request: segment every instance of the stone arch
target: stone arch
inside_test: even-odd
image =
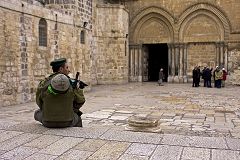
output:
[[[193,21],[200,17],[204,17],[207,19],[211,19],[217,28],[219,32],[220,36],[220,39],[218,39],[219,41],[228,40],[231,28],[229,20],[227,18],[223,12],[218,8],[217,8],[211,4],[205,3],[199,3],[201,4],[196,4],[186,9],[181,15],[178,21],[179,29],[179,41],[184,41],[184,35],[186,31],[186,30]]]
[[[153,7],[149,7],[142,10],[134,17],[130,23],[130,34],[131,32],[130,39],[130,43],[134,44],[135,43],[140,44],[138,43],[143,43],[140,41],[146,41],[149,43],[158,43],[162,40],[166,43],[173,42],[174,33],[173,28],[174,19],[172,15],[168,12],[160,7],[156,7],[152,6]],[[150,37],[140,37],[147,32],[143,29],[148,29],[153,31],[149,31],[147,31]],[[150,35],[155,31],[154,35]],[[151,37],[151,40],[147,38]],[[163,39],[157,39],[161,37]],[[158,33],[157,35],[155,34]]]

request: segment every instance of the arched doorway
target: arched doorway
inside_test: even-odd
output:
[[[174,35],[172,26],[174,22],[174,20],[170,14],[161,8],[153,7],[149,7],[139,13],[134,19],[130,25],[130,32],[129,63],[129,81],[158,81],[158,73],[161,67],[165,69],[165,75],[168,76],[169,61],[168,56],[169,58],[168,47],[168,43],[172,43]]]
[[[164,81],[167,81],[168,73],[168,46],[166,43],[163,43],[159,44],[144,44],[144,46],[148,48],[148,81],[157,81],[158,79],[158,74],[160,69],[162,68],[165,76]]]

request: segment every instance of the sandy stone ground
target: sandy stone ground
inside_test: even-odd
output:
[[[196,88],[191,87],[191,84],[169,84],[165,83],[164,86],[159,86],[153,82],[148,82],[144,83],[130,83],[123,85],[103,85],[93,86],[91,91],[85,92],[86,102],[82,108],[83,128],[47,129],[33,119],[33,114],[37,107],[35,103],[30,103],[0,108],[0,159],[65,159],[101,159],[139,160],[152,159],[160,160],[164,159],[169,160],[173,159],[182,160],[225,160],[229,159],[234,160],[240,160],[240,87],[236,86],[227,86],[221,89],[200,87]],[[154,119],[158,121],[158,127],[147,130],[139,128],[135,129],[128,126],[128,119],[131,117],[141,117]]]

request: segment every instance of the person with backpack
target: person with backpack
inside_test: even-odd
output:
[[[50,128],[75,127],[82,127],[82,121],[81,116],[82,112],[79,110],[85,102],[85,98],[83,93],[83,89],[76,87],[73,82],[68,75],[70,72],[68,65],[65,58],[61,58],[53,61],[49,64],[52,66],[53,73],[39,83],[36,94],[36,102],[39,108],[39,109],[35,111],[34,115],[34,119],[39,122],[43,124],[43,126]]]

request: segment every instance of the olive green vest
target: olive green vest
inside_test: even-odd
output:
[[[73,120],[73,114],[74,114],[73,110],[73,106],[74,94],[72,86],[71,85],[69,89],[66,93],[62,94],[56,94],[50,93],[48,89],[47,88],[50,80],[49,80],[48,80],[42,89],[41,96],[43,102],[42,107],[43,117],[43,121],[48,122],[68,122]]]

